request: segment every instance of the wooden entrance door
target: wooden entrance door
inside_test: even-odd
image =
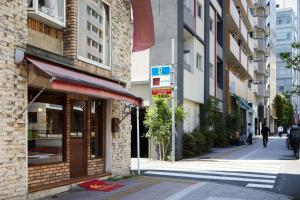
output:
[[[71,178],[81,177],[87,175],[87,156],[86,133],[87,119],[86,121],[87,116],[86,111],[86,102],[84,101],[72,101],[71,106],[71,128],[70,151],[70,174]]]

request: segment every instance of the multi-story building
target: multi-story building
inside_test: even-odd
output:
[[[152,101],[150,83],[150,67],[164,65],[172,63],[172,38],[175,42],[175,53],[174,57],[175,63],[175,84],[177,88],[176,95],[177,102],[183,106],[188,115],[187,119],[182,124],[177,127],[177,140],[176,148],[177,156],[181,158],[181,150],[182,142],[181,137],[183,133],[191,131],[199,125],[201,119],[199,118],[202,107],[206,99],[210,96],[219,99],[221,106],[223,103],[223,80],[224,71],[223,60],[223,40],[223,1],[209,0],[186,0],[182,1],[166,0],[162,1],[156,0],[151,0],[153,9],[156,45],[150,49],[143,52],[133,54],[132,61],[132,85],[133,93],[143,98],[144,102],[144,107],[151,105]]]
[[[259,133],[260,128],[262,123],[268,123],[272,131],[274,131],[274,120],[273,113],[270,112],[271,106],[271,100],[276,92],[271,88],[275,86],[270,81],[270,75],[274,76],[273,72],[276,67],[276,63],[274,63],[274,57],[270,50],[273,44],[270,38],[273,33],[270,29],[270,20],[273,14],[271,11],[276,6],[274,1],[270,1],[258,0],[259,1],[246,0],[236,1],[232,0],[228,0],[226,6],[226,26],[227,62],[227,84],[229,88],[227,91],[227,102],[229,113],[235,105],[240,109],[241,117],[241,131],[245,133],[247,132],[246,128],[248,123],[254,124],[255,129],[255,133]],[[232,99],[239,100],[236,102],[232,102]]]
[[[0,199],[31,199],[39,197],[44,194],[48,195],[68,189],[69,184],[87,179],[110,175],[119,176],[130,174],[130,134],[131,128],[130,117],[125,118],[121,123],[118,119],[125,117],[124,108],[128,106],[126,102],[136,105],[140,104],[140,99],[129,93],[130,83],[131,41],[131,9],[128,1],[112,0],[62,0],[58,1],[42,0],[14,0],[1,2],[0,7],[0,72],[0,91],[1,96],[0,117]]]
[[[277,37],[276,44],[277,66],[277,93],[281,93],[286,94],[287,98],[292,104],[294,109],[295,115],[295,119],[297,122],[299,118],[300,98],[298,94],[292,93],[294,89],[295,85],[299,85],[300,81],[300,76],[299,72],[293,69],[287,69],[285,64],[280,57],[280,53],[287,53],[291,56],[296,56],[298,52],[297,53],[297,49],[293,49],[291,45],[298,40],[297,26],[296,24],[297,22],[293,8],[287,8],[283,9],[277,9],[276,24],[276,29]]]

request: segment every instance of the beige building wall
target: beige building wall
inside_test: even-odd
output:
[[[27,102],[27,71],[25,66],[21,64],[16,64],[14,60],[14,52],[17,47],[25,48],[27,40],[27,25],[26,27],[27,14],[26,9],[27,1],[19,0],[13,0],[9,1],[2,1],[0,4],[0,17],[1,21],[0,26],[0,99],[0,107],[0,199],[11,199],[15,200],[20,199],[24,199],[27,192],[27,145],[26,122],[26,113],[19,120],[18,116],[26,106]]]

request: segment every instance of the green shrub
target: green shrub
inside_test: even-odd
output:
[[[199,156],[210,151],[211,148],[213,143],[212,133],[208,131],[200,131],[200,129],[196,128],[193,132],[184,134],[183,137],[183,155],[184,157],[188,157]]]
[[[214,137],[214,146],[217,147],[225,147],[230,145],[230,138],[228,134],[227,133],[223,133],[219,134],[214,133],[213,135]]]
[[[191,157],[196,156],[196,142],[194,137],[195,136],[190,133],[185,133],[182,138],[183,142],[183,157]]]

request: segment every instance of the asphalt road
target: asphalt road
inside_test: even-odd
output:
[[[285,141],[286,137],[270,137],[267,149],[263,147],[261,138],[256,138],[253,145],[245,145],[237,147],[221,149],[214,149],[213,152],[201,157],[179,161],[174,163],[153,161],[146,159],[141,160],[141,165],[142,174],[149,176],[178,178],[192,180],[201,180],[205,181],[236,185],[259,190],[265,190],[287,195],[293,197],[300,198],[300,161],[294,159],[292,152],[286,148]],[[132,159],[132,169],[136,171],[136,159]]]

